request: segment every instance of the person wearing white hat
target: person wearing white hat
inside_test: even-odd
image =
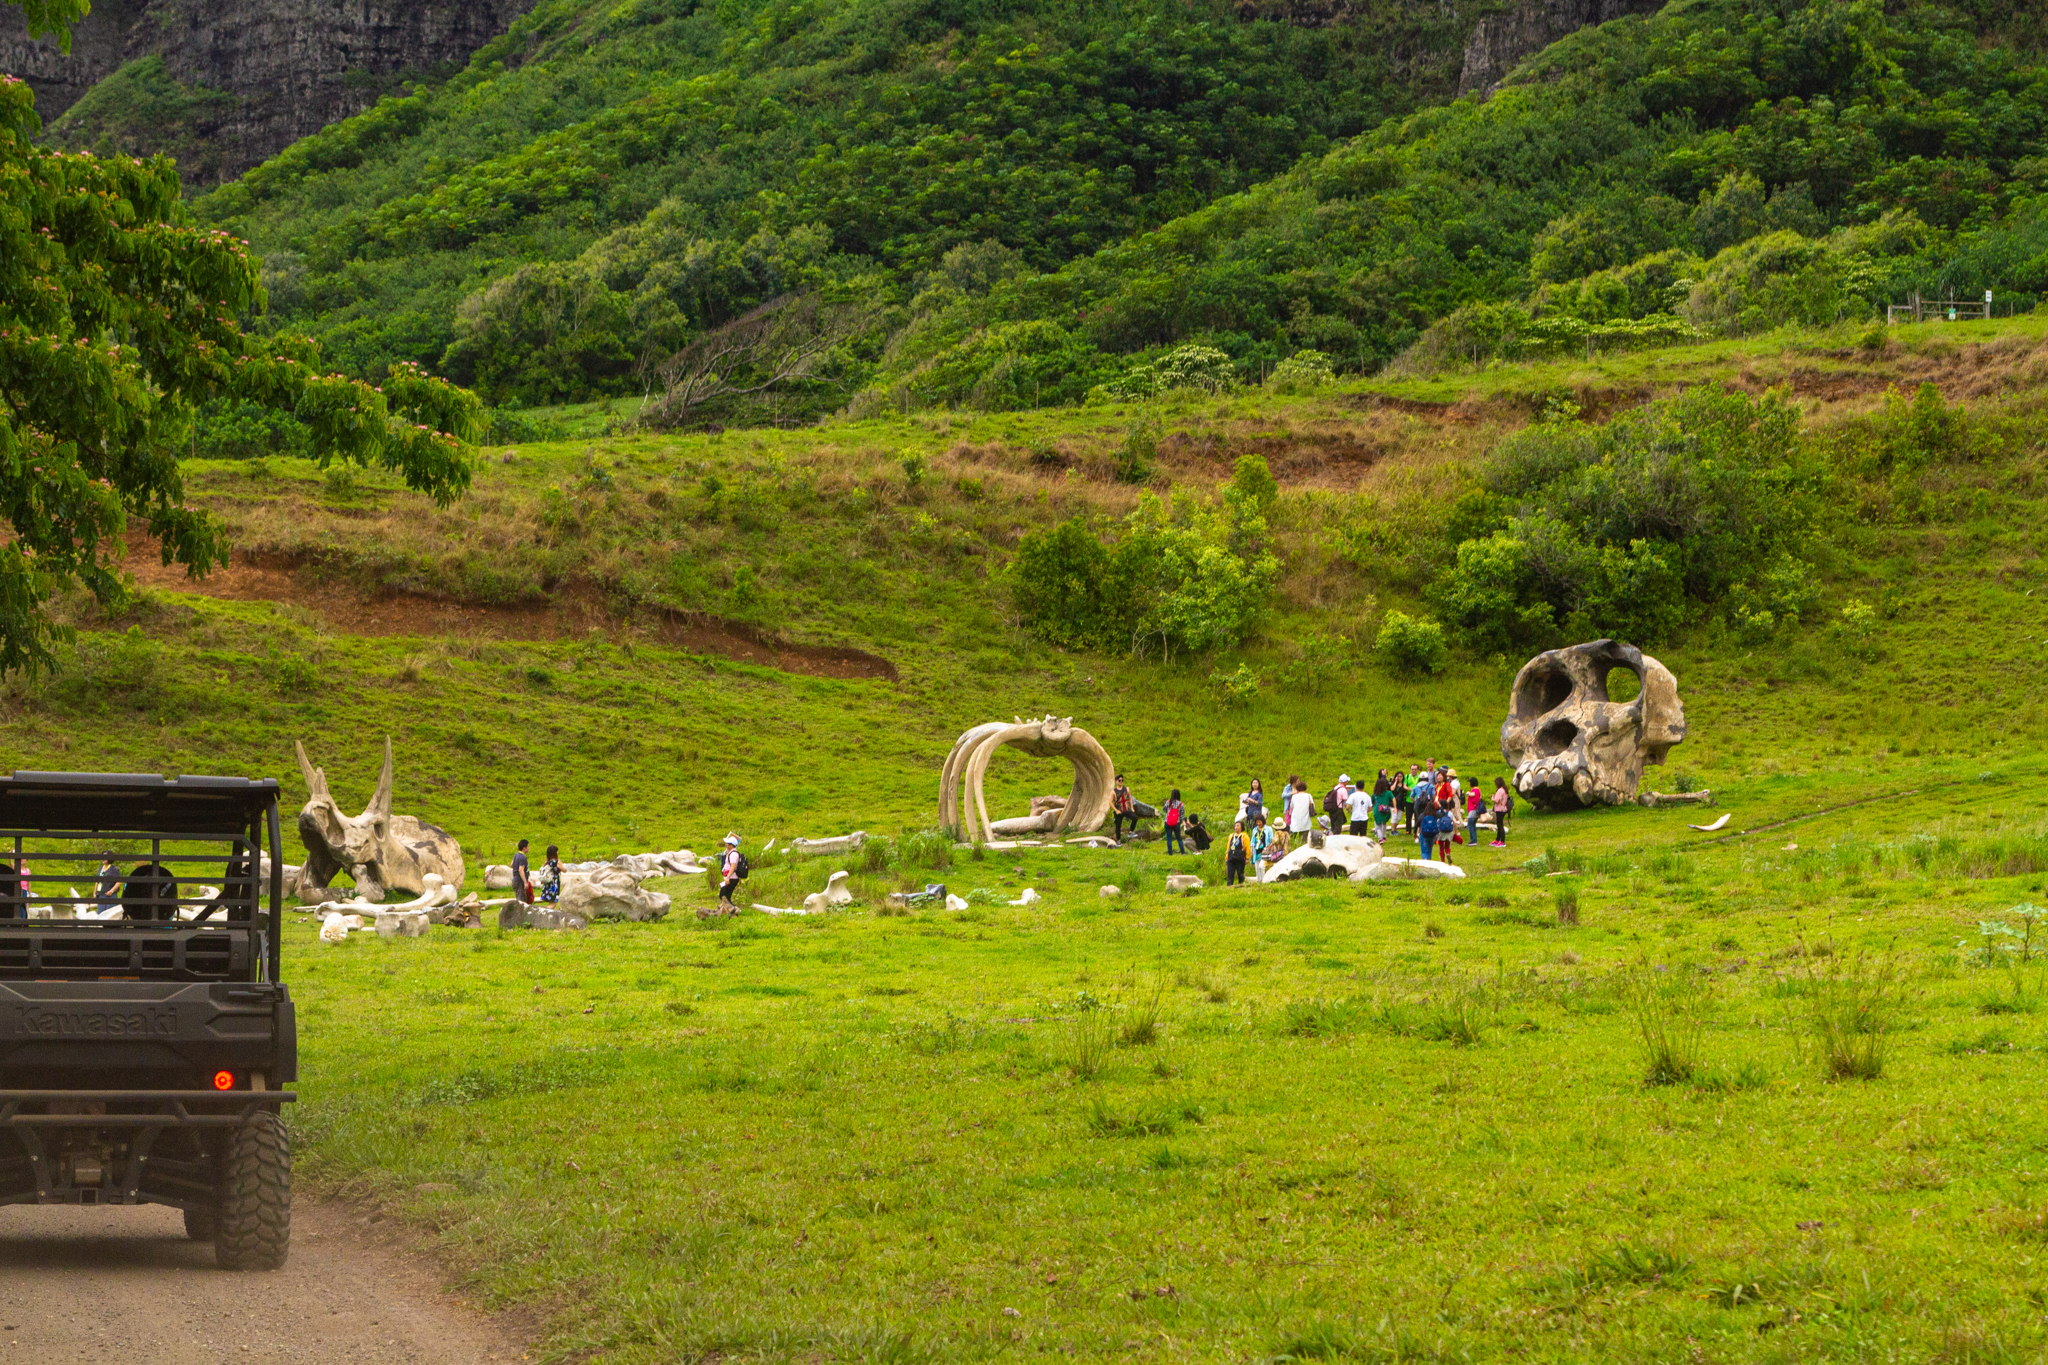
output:
[[[740,840],[736,833],[729,833],[724,837],[721,861],[721,880],[719,898],[720,912],[727,915],[736,914],[735,895],[740,882],[746,875],[748,870],[746,862],[739,849]]]

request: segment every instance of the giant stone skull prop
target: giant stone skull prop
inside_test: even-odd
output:
[[[1685,738],[1686,724],[1674,677],[1659,661],[1620,641],[1603,639],[1543,653],[1525,664],[1514,681],[1509,714],[1501,730],[1502,754],[1515,768],[1515,785],[1524,798],[1544,808],[1566,810],[1595,805],[1635,803],[1644,764],[1663,764],[1669,750]],[[1615,670],[1627,670],[1640,678],[1640,693],[1629,703],[1611,701],[1607,681]]]
[[[345,815],[329,791],[325,771],[310,763],[302,743],[294,742],[309,796],[297,823],[308,854],[294,893],[302,900],[315,899],[338,872],[346,871],[355,882],[359,898],[373,902],[382,900],[388,890],[424,893],[426,873],[439,873],[445,885],[460,887],[466,870],[459,842],[446,831],[407,815],[392,815],[393,749],[387,735],[381,777],[369,804],[358,817]]]

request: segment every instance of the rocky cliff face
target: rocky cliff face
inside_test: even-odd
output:
[[[1466,45],[1458,94],[1490,94],[1519,62],[1579,29],[1629,14],[1653,12],[1661,8],[1664,0],[1526,0],[1510,11],[1480,19]]]
[[[48,39],[30,42],[18,9],[0,6],[0,71],[24,77],[34,90],[46,127],[126,62],[159,55],[166,75],[183,86],[222,92],[204,131],[210,154],[198,181],[230,178],[313,131],[365,109],[407,76],[425,76],[440,67],[461,62],[530,7],[534,0],[235,0],[99,0],[73,33],[72,52],[66,56]],[[147,128],[134,131],[146,142]]]

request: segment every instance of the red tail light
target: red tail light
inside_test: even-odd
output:
[[[235,1083],[235,1078],[233,1072],[226,1070],[220,1070],[213,1076],[213,1085],[216,1090],[225,1091],[232,1089]]]

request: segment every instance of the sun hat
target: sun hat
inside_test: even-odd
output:
[[[1348,773],[1344,773],[1340,775],[1339,784],[1349,784],[1352,780]]]
[[[725,845],[736,846],[740,843],[739,837],[735,834],[729,833],[722,841]]]

